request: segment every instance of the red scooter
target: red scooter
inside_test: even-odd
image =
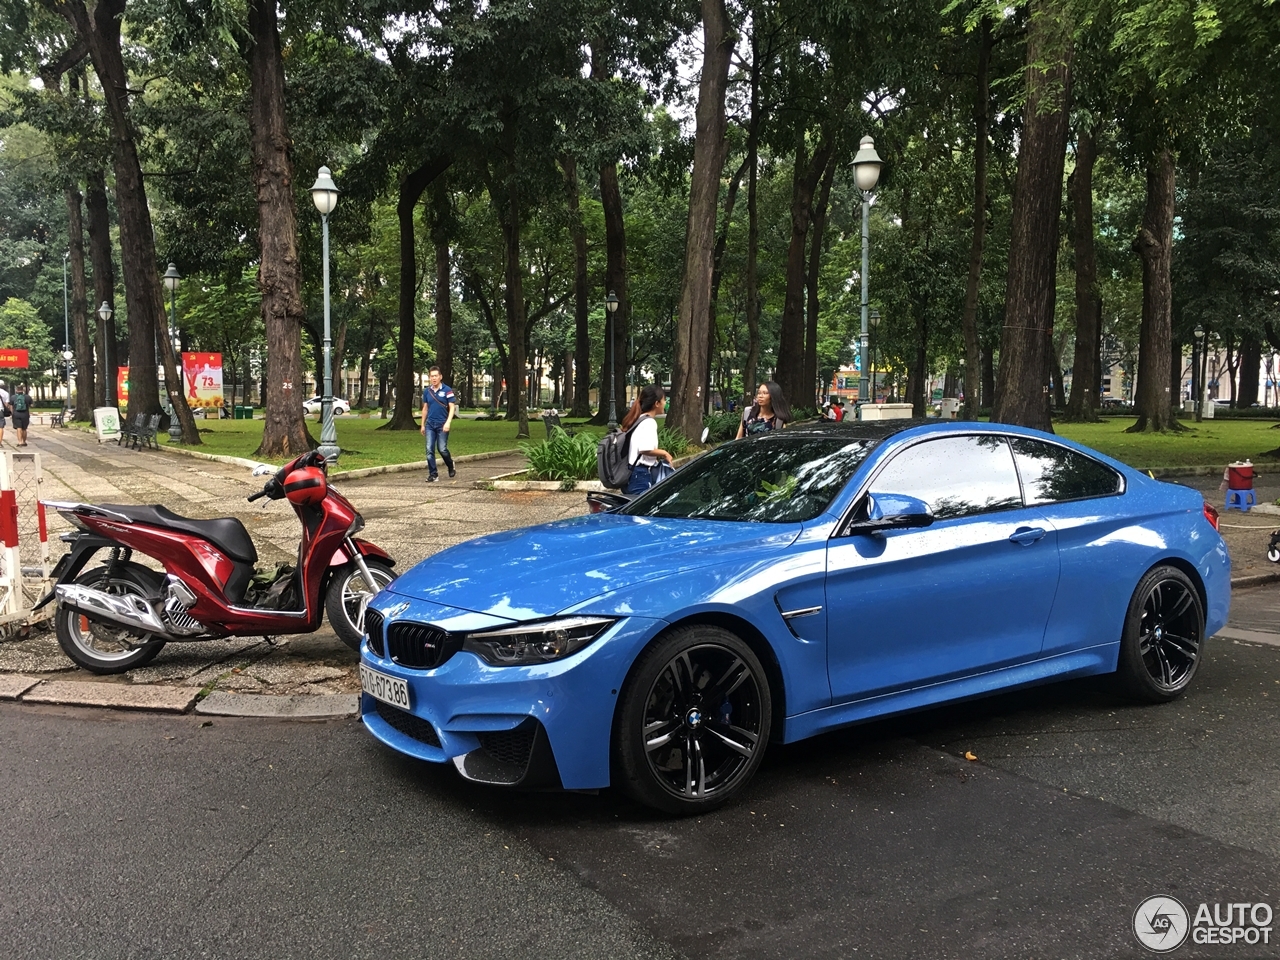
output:
[[[181,517],[163,507],[45,501],[45,506],[58,510],[77,530],[61,537],[71,546],[53,570],[54,589],[37,604],[37,609],[56,598],[55,630],[63,651],[81,667],[99,674],[120,673],[150,662],[167,642],[189,642],[237,636],[268,636],[317,631],[325,610],[338,637],[357,650],[364,634],[364,614],[368,601],[395,578],[392,558],[375,544],[356,537],[364,521],[348,500],[328,484],[325,459],[311,451],[276,471],[264,465],[254,469],[255,477],[274,472],[261,491],[247,498],[289,499],[303,528],[297,564],[257,570],[257,553],[248,531],[238,518],[198,520]],[[153,558],[164,567],[164,575],[131,560],[134,550]],[[81,574],[91,557],[101,550],[110,550],[105,563]]]

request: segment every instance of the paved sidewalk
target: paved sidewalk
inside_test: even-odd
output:
[[[0,699],[36,700],[55,680],[58,702],[99,705],[115,686],[120,706],[173,710],[174,697],[139,698],[139,687],[161,686],[201,696],[199,711],[223,703],[225,710],[255,716],[271,708],[284,715],[299,716],[296,696],[329,697],[333,716],[353,712],[358,656],[338,640],[326,623],[318,633],[278,638],[274,647],[259,637],[168,645],[150,665],[117,677],[100,677],[76,668],[62,652],[51,630],[38,630],[26,639],[0,641]],[[254,538],[262,563],[294,562],[300,531],[291,507],[285,501],[250,504],[244,499],[262,486],[244,467],[154,450],[135,451],[103,443],[82,431],[46,429],[33,431],[27,452],[40,451],[44,476],[40,499],[162,504],[181,515],[197,518],[239,516]],[[495,492],[474,489],[474,481],[522,469],[523,456],[458,461],[458,477],[427,485],[425,469],[334,481],[367,520],[363,535],[389,551],[402,571],[442,549],[483,534],[578,515],[586,511],[584,494],[552,492]],[[53,512],[49,518],[50,546],[56,555],[65,549],[56,536],[70,527]],[[274,709],[251,700],[228,700],[219,694],[275,697]]]

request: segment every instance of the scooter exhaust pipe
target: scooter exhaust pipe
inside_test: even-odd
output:
[[[117,626],[153,635],[160,639],[170,640],[175,639],[154,609],[147,601],[138,596],[109,594],[80,584],[69,583],[55,586],[58,603],[92,618],[108,622]]]

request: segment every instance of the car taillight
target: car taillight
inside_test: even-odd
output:
[[[1206,500],[1203,505],[1203,511],[1205,519],[1212,525],[1215,530],[1219,530],[1219,511],[1211,504]]]

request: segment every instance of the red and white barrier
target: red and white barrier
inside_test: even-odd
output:
[[[4,450],[0,455],[0,633],[11,633],[52,615],[53,604],[33,613],[34,603],[49,590],[51,569],[46,514],[40,500],[43,478],[39,453],[22,453]]]

